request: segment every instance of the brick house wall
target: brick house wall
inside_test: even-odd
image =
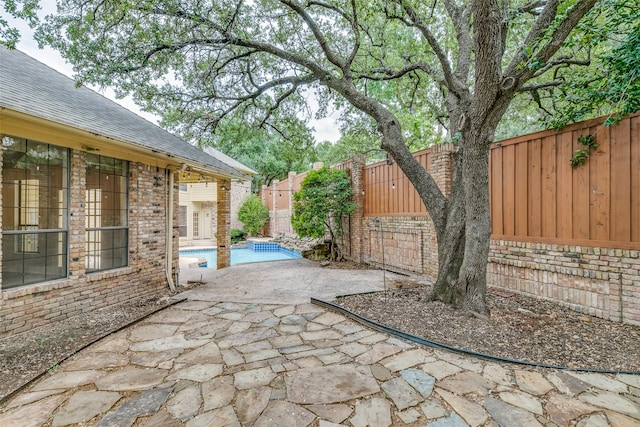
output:
[[[240,207],[244,201],[251,193],[251,181],[239,182],[231,182],[231,192],[230,197],[231,209],[230,213],[231,217],[230,222],[231,229],[242,229],[243,225],[238,218],[238,212]]]
[[[71,187],[69,191],[69,273],[68,278],[9,289],[2,291],[0,301],[0,337],[15,334],[86,312],[132,300],[156,297],[168,289],[167,279],[164,271],[166,263],[166,219],[168,203],[168,178],[166,170],[135,162],[129,162],[129,266],[101,272],[85,273],[85,157],[83,152],[71,149],[70,158]],[[174,278],[177,269],[178,253],[178,208],[174,210],[172,257],[173,261],[172,274]],[[175,179],[173,205],[178,207],[178,183]]]

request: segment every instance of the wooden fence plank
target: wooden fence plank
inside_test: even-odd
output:
[[[491,189],[490,193],[491,197],[491,206],[490,204],[492,219],[492,232],[495,234],[505,234],[504,230],[503,207],[502,203],[503,191],[503,180],[502,175],[503,161],[502,157],[503,151],[502,147],[496,147],[491,152],[491,162],[493,166],[491,172],[491,177],[490,181]]]
[[[630,118],[630,135],[631,157],[631,216],[631,242],[640,242],[640,117],[637,116]]]
[[[528,144],[530,153],[529,156],[530,161],[529,176],[529,236],[539,237],[542,235],[541,228],[541,186],[542,182],[541,169],[541,140],[538,138],[533,140]]]
[[[590,235],[592,239],[599,240],[609,240],[609,216],[610,206],[609,201],[610,193],[610,189],[609,128],[602,126],[597,129],[596,140],[599,145],[595,153],[590,156],[589,160],[592,164],[590,171],[591,195],[591,206],[592,210],[590,213],[591,222],[590,227]]]
[[[386,214],[391,212],[389,206],[390,204],[388,187],[389,177],[388,168],[385,166],[381,166],[379,169],[381,173],[380,177],[381,183],[382,208],[381,213]]]
[[[528,236],[528,216],[529,218],[528,208],[528,143],[515,144],[515,231],[515,235],[520,236]]]
[[[556,160],[557,154],[556,137],[555,135],[542,138],[541,159],[542,190],[541,209],[542,213],[541,228],[543,237],[556,237],[556,191],[557,187],[556,172]]]
[[[558,187],[557,198],[557,236],[564,238],[571,238],[573,231],[572,218],[573,220],[573,212],[572,195],[573,191],[572,170],[570,160],[573,154],[573,132],[569,131],[565,131],[556,137],[557,143],[558,144],[556,165],[557,169],[557,183]]]
[[[590,206],[589,202],[590,196],[590,185],[589,181],[591,162],[588,161],[584,164],[579,166],[573,170],[573,183],[574,187],[573,196],[573,215],[574,219],[573,224],[572,237],[576,239],[588,239],[590,231]],[[582,133],[574,130],[572,152],[575,153],[575,150],[584,148],[584,146],[577,141],[581,134],[590,134],[591,132],[588,128]],[[593,132],[597,131],[594,128]]]
[[[504,233],[508,235],[513,235],[515,230],[515,145],[510,145],[503,148],[503,169],[502,173],[503,181],[503,195],[502,199],[504,228]]]
[[[625,120],[616,125],[611,126],[611,176],[611,232],[610,239],[617,241],[629,241],[631,236],[630,226],[631,218],[631,208],[630,204],[631,198],[630,181],[631,167],[630,158],[631,154],[629,140],[630,142],[630,124],[628,120]]]

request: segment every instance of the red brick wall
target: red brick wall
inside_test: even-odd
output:
[[[395,216],[391,217],[364,217],[363,238],[363,262],[380,267],[384,266],[392,270],[403,270],[425,275],[434,279],[437,275],[437,247],[434,227],[428,217],[404,217]]]
[[[640,251],[509,241],[492,241],[488,269],[488,283],[493,286],[504,288],[558,302],[574,310],[610,320],[640,325]]]
[[[89,311],[135,299],[157,296],[168,288],[165,272],[166,248],[166,218],[168,202],[167,179],[166,171],[153,166],[130,162],[129,167],[129,267],[87,274],[85,270],[84,197],[85,170],[84,165],[84,152],[71,151],[71,175],[69,237],[69,278],[21,287],[3,291],[0,300],[0,337],[14,334]],[[178,250],[178,210],[174,208],[173,253],[173,272],[177,268]],[[177,208],[178,194],[176,181],[173,202]]]

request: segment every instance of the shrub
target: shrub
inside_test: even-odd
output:
[[[331,249],[331,258],[336,260],[338,256],[336,252],[336,237],[342,233],[342,222],[344,218],[352,213],[356,206],[352,200],[353,192],[351,187],[350,178],[346,171],[328,168],[326,166],[318,170],[309,171],[302,182],[300,191],[294,193],[294,209],[291,221],[294,229],[300,237],[324,237],[327,231],[330,235]]]
[[[238,218],[243,224],[243,230],[250,236],[255,235],[266,222],[269,217],[269,211],[262,203],[259,197],[255,195],[251,195],[245,199],[239,209],[238,214]]]
[[[247,233],[242,230],[238,229],[231,229],[230,231],[230,235],[231,243],[234,244],[245,240],[247,235]]]

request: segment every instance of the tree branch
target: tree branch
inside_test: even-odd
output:
[[[348,58],[346,59],[345,66],[349,68],[356,56],[361,44],[358,20],[357,8],[355,0],[351,0],[350,4],[352,15],[347,14],[345,11],[337,7],[318,0],[312,0],[307,3],[311,6],[315,5],[332,11],[339,15],[349,23],[352,29],[355,40],[354,45]]]
[[[517,92],[536,92],[541,89],[546,89],[556,87],[564,83],[564,79],[556,79],[551,81],[534,84],[526,85],[522,86]]]
[[[401,70],[393,70],[385,68],[371,70],[373,74],[367,75],[363,74],[358,76],[358,78],[374,81],[385,81],[397,79],[414,71],[422,71],[434,78],[438,83],[444,83],[442,77],[438,78],[437,70],[432,67],[428,64],[421,62],[405,65]]]
[[[418,29],[429,45],[435,54],[439,62],[444,77],[444,81],[449,90],[454,93],[459,97],[462,98],[469,88],[454,75],[446,53],[440,45],[435,37],[428,27],[420,18],[413,8],[409,5],[399,0],[395,0],[404,10],[414,27]]]
[[[457,74],[462,82],[468,81],[471,65],[471,56],[473,48],[473,41],[471,35],[470,25],[471,9],[469,2],[464,2],[462,6],[458,6],[451,0],[444,0],[443,2],[449,16],[453,23],[458,43],[458,57],[456,69]]]
[[[546,64],[557,51],[561,48],[563,43],[575,27],[580,21],[594,6],[597,0],[580,0],[568,10],[565,16],[556,26],[548,41],[534,53],[531,57],[536,59],[538,63]],[[519,80],[524,79],[522,83],[536,74],[536,70],[531,69],[526,67],[519,69],[520,64],[526,61],[525,47],[535,47],[534,41],[542,37],[545,30],[550,27],[557,14],[558,0],[549,0],[528,35],[518,55],[515,56],[507,68],[505,75],[512,76]]]
[[[280,2],[288,7],[299,15],[307,25],[312,32],[315,38],[322,50],[326,58],[333,64],[339,68],[344,72],[346,67],[346,62],[330,49],[329,44],[315,22],[303,7],[290,0],[280,0]]]

